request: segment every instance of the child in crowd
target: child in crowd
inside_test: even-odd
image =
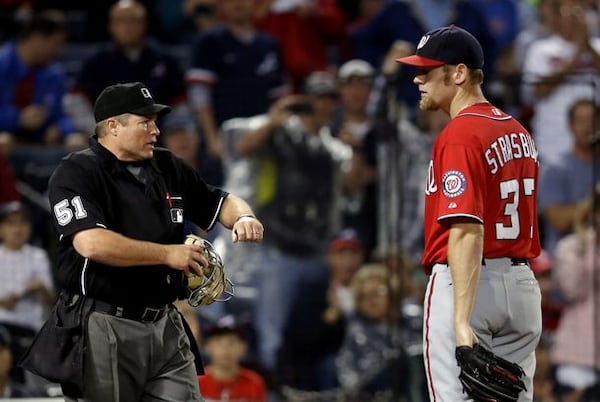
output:
[[[201,393],[206,402],[267,402],[267,389],[264,381],[259,374],[242,366],[241,362],[247,352],[248,346],[241,328],[234,325],[216,324],[205,332],[203,339],[203,347],[209,359],[209,363],[205,368],[205,374],[198,376]]]
[[[0,324],[4,326],[10,334],[12,339],[11,347],[14,359],[18,359],[28,346],[36,332],[41,326],[46,314],[54,300],[54,289],[49,258],[45,250],[27,243],[32,235],[32,224],[30,214],[27,208],[19,201],[3,204],[0,208]],[[25,381],[24,375],[20,369],[14,368],[12,375],[17,381]]]
[[[54,295],[49,259],[45,250],[27,243],[31,237],[32,225],[29,212],[19,201],[3,205],[0,211],[0,321],[5,324],[11,324],[23,326],[35,330],[39,329],[43,320],[44,308],[51,305]]]

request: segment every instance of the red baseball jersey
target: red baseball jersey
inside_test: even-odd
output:
[[[426,188],[425,213],[425,245],[422,263],[428,275],[435,263],[447,262],[447,248],[451,218],[468,217],[484,224],[484,258],[510,257],[515,258],[534,258],[540,253],[540,246],[537,219],[537,208],[538,154],[531,135],[513,118],[487,102],[473,105],[463,110],[449,122],[434,144]]]
[[[238,402],[267,402],[267,390],[265,382],[259,374],[249,369],[241,368],[237,379],[230,381],[216,380],[211,373],[210,368],[206,368],[204,375],[198,376],[199,384],[201,393],[206,402],[217,402],[221,401]]]

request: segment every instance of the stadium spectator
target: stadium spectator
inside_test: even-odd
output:
[[[52,304],[54,296],[54,288],[50,268],[50,264],[46,251],[27,243],[31,235],[31,229],[30,212],[20,201],[4,204],[0,210],[0,271],[1,279],[0,283],[2,299],[0,305],[0,322],[10,330],[13,326],[34,331],[41,327],[44,315],[48,307]]]
[[[540,161],[546,163],[556,160],[564,150],[571,147],[574,139],[569,133],[568,108],[579,99],[594,99],[600,83],[600,38],[590,36],[584,5],[577,0],[556,0],[551,9],[555,14],[552,19],[554,31],[550,36],[533,41],[526,52],[523,70],[524,90],[526,96],[533,96],[532,103],[534,110],[531,126],[538,150]]]
[[[203,136],[203,160],[209,173],[204,175],[209,182],[218,183],[222,181],[222,168],[220,159],[223,153],[223,145],[219,133],[219,128],[224,121],[234,118],[250,117],[266,113],[273,101],[288,92],[289,88],[284,81],[283,66],[280,56],[280,49],[272,36],[256,29],[253,22],[254,4],[253,0],[220,0],[217,4],[219,14],[223,19],[223,23],[212,29],[199,33],[192,47],[191,66],[187,73],[190,99]]]
[[[264,381],[260,374],[242,366],[242,361],[248,349],[244,334],[241,329],[233,324],[217,323],[205,332],[203,338],[203,346],[209,358],[204,374],[198,377],[202,396],[208,401],[232,401],[267,402],[267,389]]]
[[[563,149],[558,157],[543,164],[540,172],[539,209],[545,222],[544,249],[553,255],[557,241],[563,236],[571,231],[576,220],[578,204],[592,191],[595,181],[600,183],[600,178],[597,173],[600,169],[600,161],[598,157],[597,130],[599,119],[598,109],[593,100],[581,99],[574,102],[566,113],[570,132],[568,135],[573,139],[570,149]]]
[[[552,361],[556,366],[556,380],[559,387],[559,393],[562,401],[598,401],[599,381],[598,372],[600,365],[600,336],[600,321],[597,316],[597,308],[600,304],[600,259],[597,254],[600,249],[600,237],[597,232],[600,227],[600,186],[597,186],[591,196],[587,197],[579,212],[579,217],[574,224],[574,232],[560,240],[556,249],[556,262],[554,267],[557,283],[566,299],[566,305],[556,332],[552,353]]]
[[[516,72],[521,72],[523,68],[525,56],[531,43],[539,39],[546,38],[554,33],[555,19],[557,14],[554,9],[556,0],[540,0],[534,5],[535,9],[534,18],[528,26],[523,27],[518,33],[514,41],[513,62]]]
[[[339,94],[338,87],[335,76],[327,71],[313,71],[307,78],[304,87],[304,94],[313,98],[316,118],[320,126],[331,126],[336,112],[339,106]]]
[[[0,322],[11,334],[13,341],[11,348],[14,356],[17,360],[28,346],[36,332],[41,326],[47,312],[54,300],[54,288],[48,255],[44,249],[28,244],[32,231],[32,224],[29,210],[21,203],[17,201],[3,205],[0,210]],[[15,368],[13,374],[16,379],[24,381],[23,371]]]
[[[283,345],[280,354],[280,368],[278,372],[282,383],[296,389],[318,391],[334,388],[338,385],[335,364],[335,358],[344,338],[347,318],[354,314],[355,306],[350,284],[355,273],[365,261],[364,246],[356,231],[352,229],[342,229],[330,242],[326,257],[328,272],[328,277],[318,281],[301,281],[299,290],[293,303],[285,328]]]
[[[185,113],[187,109],[187,97],[183,72],[175,59],[160,48],[146,36],[147,14],[145,5],[133,0],[120,0],[111,6],[109,13],[109,30],[112,40],[101,46],[88,58],[84,60],[73,85],[65,100],[67,110],[79,129],[92,134],[96,123],[93,116],[93,102],[105,87],[117,83],[142,81],[147,85],[156,101],[172,105],[176,113]]]
[[[279,43],[285,68],[291,79],[291,83],[296,92],[301,92],[306,78],[314,71],[325,70],[332,66],[339,64],[337,60],[331,60],[332,49],[339,48],[344,38],[346,31],[346,23],[344,14],[337,4],[336,0],[262,0],[257,15],[257,26],[271,34]]]
[[[524,69],[525,58],[531,44],[540,39],[549,37],[554,33],[555,19],[557,15],[554,9],[556,0],[540,0],[531,6],[535,12],[531,21],[519,31],[513,45],[512,60],[507,60],[504,71],[505,75],[505,84],[507,91],[510,91],[511,95],[507,102],[507,109],[514,108],[517,118],[525,128],[532,132],[530,124],[533,116],[533,96],[530,86],[524,85],[523,80],[522,73]]]
[[[51,144],[63,143],[75,147],[82,146],[87,143],[87,136],[77,132],[72,122],[63,109],[63,99],[66,89],[65,77],[61,68],[56,60],[63,48],[67,35],[67,24],[63,14],[54,10],[46,10],[37,14],[24,26],[16,40],[8,42],[0,50],[0,94],[0,135],[2,143],[40,143]]]
[[[373,400],[376,396],[384,395],[385,400],[398,400],[406,395],[409,380],[405,354],[403,349],[401,329],[398,318],[394,313],[389,273],[387,267],[377,264],[368,264],[361,267],[355,274],[351,284],[356,310],[355,315],[348,321],[345,339],[338,353],[336,360],[339,381],[346,393],[356,400]]]
[[[338,204],[345,164],[349,163],[352,151],[340,141],[331,137],[328,128],[320,126],[314,114],[312,99],[303,95],[290,95],[275,102],[267,119],[257,128],[246,134],[237,145],[237,153],[249,157],[259,157],[261,169],[257,178],[259,185],[255,199],[257,216],[269,227],[271,234],[247,264],[254,268],[254,277],[257,295],[254,306],[256,314],[255,322],[258,340],[258,350],[261,361],[269,371],[275,368],[276,354],[281,342],[286,318],[301,280],[310,280],[324,275],[323,256],[328,244],[327,240],[340,224]]]
[[[377,226],[377,192],[376,188],[377,170],[377,143],[383,136],[381,130],[376,126],[373,117],[368,114],[368,106],[376,70],[363,60],[353,59],[343,64],[338,71],[338,88],[340,99],[340,106],[332,124],[332,134],[354,149],[352,168],[345,177],[344,190],[342,200],[343,218],[343,226],[355,228],[365,243],[366,253],[368,257],[375,247]]]

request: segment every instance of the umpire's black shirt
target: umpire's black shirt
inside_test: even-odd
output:
[[[182,243],[184,219],[192,221],[205,230],[211,229],[217,220],[226,193],[205,183],[196,171],[168,150],[159,148],[154,150],[154,158],[138,164],[120,161],[93,137],[90,148],[70,154],[63,159],[49,180],[49,197],[53,214],[53,221],[60,237],[58,275],[59,285],[70,292],[84,295],[118,305],[160,306],[174,301],[182,290],[182,272],[164,265],[121,267],[112,267],[84,258],[73,247],[72,236],[79,231],[92,228],[105,228],[134,239],[166,244]]]

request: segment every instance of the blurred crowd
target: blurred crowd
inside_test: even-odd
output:
[[[146,0],[134,1],[0,0],[0,397],[57,396],[61,389],[21,370],[15,363],[49,312],[60,286],[55,280],[57,239],[49,223],[51,213],[46,196],[47,180],[62,156],[85,147],[94,131],[93,104],[101,90],[112,83],[140,81],[147,85],[157,102],[171,105],[174,111],[159,120],[160,143],[200,171],[206,181],[246,198],[266,227],[264,244],[232,244],[226,233],[200,233],[215,244],[235,285],[235,298],[195,310],[183,303],[179,306],[190,322],[208,368],[199,381],[206,400],[289,401],[429,401],[422,360],[422,306],[426,279],[421,269],[424,188],[432,143],[448,119],[442,112],[420,112],[413,70],[393,60],[413,53],[424,32],[453,23],[473,33],[484,47],[485,96],[531,130],[540,155],[539,208],[544,253],[531,263],[542,290],[544,331],[538,350],[534,400],[541,402],[600,401],[600,169],[600,2],[593,0]]]

